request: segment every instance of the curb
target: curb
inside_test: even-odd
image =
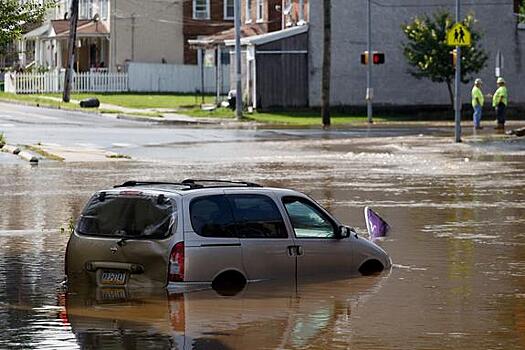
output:
[[[160,123],[164,122],[166,121],[161,118],[156,117],[136,116],[121,114],[117,114],[116,119],[119,119],[133,121],[149,122],[153,122]]]
[[[21,151],[22,150],[18,147],[13,145],[6,144],[1,148],[3,152],[11,153],[15,155],[18,155]]]
[[[156,117],[137,116],[122,114],[118,114],[116,118],[124,120],[146,122],[152,122],[160,124],[171,125],[203,125],[201,124],[210,125],[219,125],[222,123],[213,121],[203,120],[184,120],[168,119]]]

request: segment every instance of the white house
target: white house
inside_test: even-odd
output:
[[[64,68],[67,58],[67,43],[69,32],[68,12],[71,0],[59,0],[55,8],[51,9],[48,14],[47,19],[41,26],[25,34],[19,44],[19,60],[22,67],[34,66],[49,69]],[[98,68],[106,66],[109,60],[110,32],[109,34],[110,18],[109,0],[79,0],[79,19],[77,29],[77,41],[78,51],[76,65],[76,71],[86,71],[92,68]]]
[[[151,1],[79,0],[79,19],[77,29],[77,50],[75,70],[80,72],[84,71],[106,69],[117,71],[130,62],[153,63],[183,63],[182,2]],[[41,67],[52,70],[64,68],[67,62],[67,45],[69,33],[69,11],[72,0],[59,0],[54,8],[49,11],[46,21],[39,27],[25,34],[19,44],[19,62],[21,67]]]

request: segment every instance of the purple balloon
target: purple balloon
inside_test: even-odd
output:
[[[386,236],[390,228],[389,224],[378,215],[378,214],[368,207],[365,207],[364,211],[366,226],[367,224],[367,229],[371,240]]]

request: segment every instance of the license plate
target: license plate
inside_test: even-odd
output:
[[[100,277],[100,283],[106,285],[125,285],[127,276],[126,272],[122,271],[102,271]]]

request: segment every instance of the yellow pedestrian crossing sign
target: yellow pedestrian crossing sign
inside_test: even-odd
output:
[[[455,23],[447,32],[447,45],[452,46],[471,46],[471,34],[467,27],[460,23]]]

